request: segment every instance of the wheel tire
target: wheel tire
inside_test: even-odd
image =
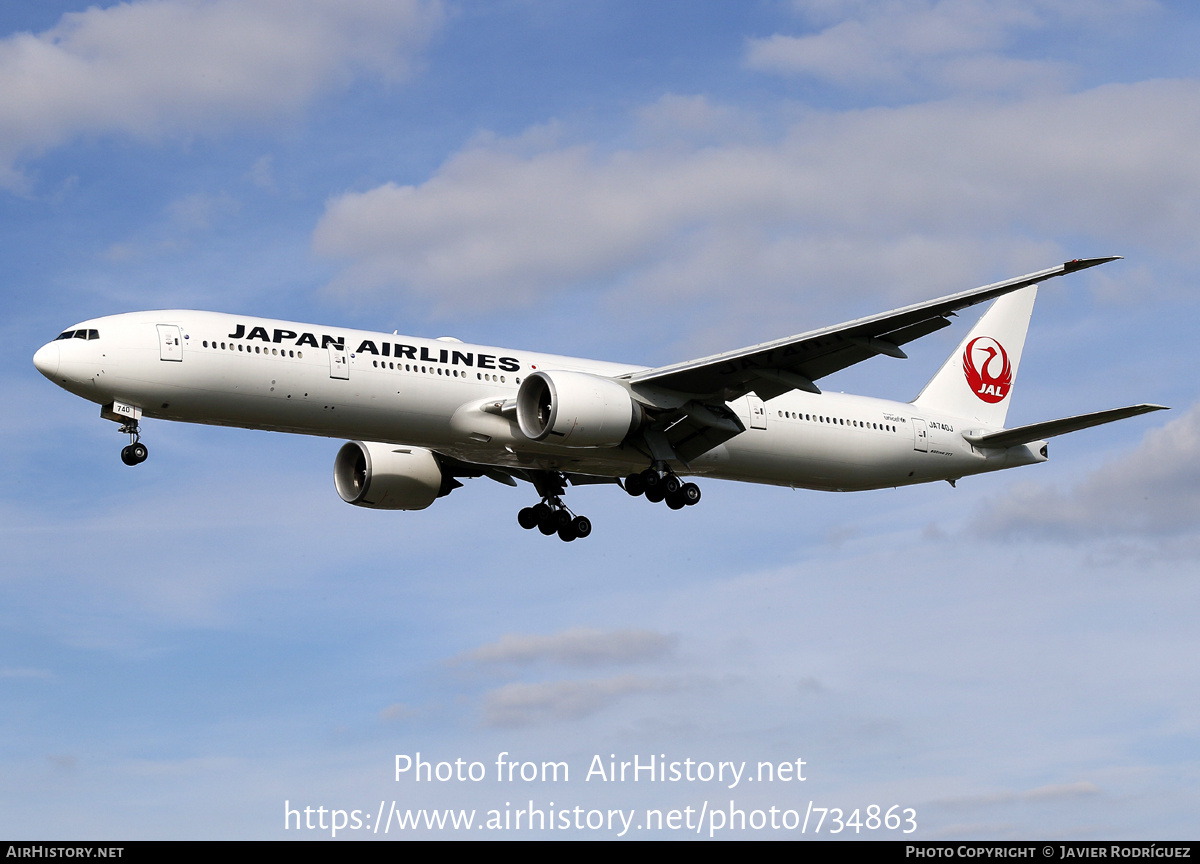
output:
[[[537,515],[533,507],[527,507],[521,509],[518,514],[518,521],[521,527],[528,530],[535,528],[538,523]]]
[[[683,485],[681,491],[684,497],[685,503],[690,506],[699,502],[701,498],[701,489],[694,483],[690,482]]]
[[[570,542],[576,539],[578,536],[574,530],[573,524],[569,522],[568,523],[559,527],[557,532],[560,539],[566,542]]]
[[[544,535],[548,536],[555,533],[558,527],[555,512],[543,503],[537,505],[533,508],[537,514],[537,527]]]
[[[139,442],[131,445],[131,453],[134,460],[134,464],[139,464],[145,461],[148,457],[148,448],[143,444]]]
[[[664,487],[669,496],[678,492],[682,485],[682,481],[676,476],[672,474],[665,477]]]
[[[665,499],[668,507],[673,510],[679,510],[686,506],[686,500],[682,492],[678,490],[667,494]]]
[[[660,484],[646,489],[645,496],[646,498],[653,503],[658,503],[664,500],[666,494],[665,491]]]
[[[662,484],[662,479],[660,475],[652,469],[647,469],[640,474],[644,488],[647,492],[652,489],[659,488]]]
[[[137,462],[134,458],[131,446],[126,446],[122,448],[120,455],[123,463],[128,466],[133,466],[137,464]]]
[[[588,518],[584,516],[577,516],[572,523],[573,530],[576,537],[583,538],[589,536],[592,530],[592,524]]]
[[[562,509],[555,512],[556,528],[560,528],[568,526],[572,523],[572,516],[566,509]]]
[[[642,495],[646,489],[644,480],[641,474],[635,473],[625,478],[624,483],[625,491],[632,496],[636,497]]]

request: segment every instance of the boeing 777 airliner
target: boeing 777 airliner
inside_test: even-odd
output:
[[[1081,259],[1031,274],[854,321],[688,362],[652,368],[467,344],[451,338],[427,339],[209,312],[173,310],[120,314],[77,323],[37,351],[33,363],[46,377],[70,392],[101,405],[101,417],[120,423],[130,442],[120,454],[128,466],[147,459],[139,421],[144,417],[348,439],[334,459],[335,487],[345,502],[369,508],[418,510],[462,485],[458,478],[485,476],[514,487],[518,480],[531,482],[542,500],[518,513],[519,524],[568,541],[590,535],[591,521],[570,511],[561,500],[568,485],[615,483],[631,494],[678,509],[699,502],[701,489],[690,478],[709,477],[821,490],[865,490],[944,480],[1045,461],[1050,437],[1163,408],[1147,403],[1008,429],[1003,428],[1039,282],[1116,259]],[[905,358],[901,345],[949,325],[956,311],[990,300],[992,305],[914,401],[907,403],[821,391],[816,381],[876,355]]]

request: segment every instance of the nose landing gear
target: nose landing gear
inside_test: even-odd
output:
[[[682,481],[678,476],[668,470],[661,470],[657,468],[649,468],[642,472],[630,475],[624,479],[624,488],[632,496],[644,495],[648,500],[654,503],[665,501],[671,509],[676,510],[698,503],[701,497],[701,491],[695,483]]]
[[[121,460],[125,465],[132,466],[140,464],[148,458],[148,448],[140,442],[140,432],[137,421],[120,426],[119,431],[130,435],[130,444],[121,449]]]

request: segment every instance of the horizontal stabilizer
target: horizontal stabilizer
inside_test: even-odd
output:
[[[977,447],[1006,448],[1053,437],[1158,410],[1168,410],[1166,406],[1151,404],[1139,404],[1028,425],[993,433],[980,435],[964,433],[963,437],[969,442]]]

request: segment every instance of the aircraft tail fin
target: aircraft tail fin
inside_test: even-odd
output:
[[[997,298],[912,403],[917,408],[973,419],[984,425],[1002,427],[1005,421],[1037,290],[1036,284]]]

